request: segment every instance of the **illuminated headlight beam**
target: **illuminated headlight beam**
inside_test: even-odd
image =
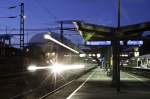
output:
[[[65,65],[59,64],[55,64],[52,66],[39,66],[31,65],[27,68],[29,71],[33,71],[45,69],[50,69],[55,73],[59,73],[63,71],[68,70],[81,69],[85,67],[84,65]]]
[[[75,53],[79,54],[79,52],[75,50],[70,47],[69,47],[64,44],[53,38],[48,34],[45,34],[44,37],[46,39],[48,39],[64,47],[70,50],[71,51],[75,52]]]
[[[48,69],[52,67],[50,66],[42,66],[30,65],[27,69],[27,70],[32,71],[34,71],[44,69]]]
[[[66,65],[56,64],[52,66],[52,70],[54,73],[58,73],[69,70],[81,69],[85,67],[84,65]]]

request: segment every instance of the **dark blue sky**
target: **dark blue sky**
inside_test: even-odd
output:
[[[19,7],[15,9],[8,10],[7,7],[20,4],[20,2],[24,2],[25,4],[25,14],[27,17],[25,21],[25,28],[42,28],[53,27],[58,26],[58,22],[57,24],[56,21],[63,20],[82,20],[86,22],[98,24],[102,24],[112,26],[116,26],[117,24],[117,0],[1,0],[0,3],[0,17],[7,16],[14,16],[19,15],[20,11],[19,12]],[[149,13],[150,5],[150,0],[121,0],[121,25],[125,25],[130,24],[137,23],[145,21],[150,21],[150,11]],[[7,25],[9,29],[13,28],[19,28],[19,17],[15,19],[4,19],[0,18],[0,28],[5,28]]]

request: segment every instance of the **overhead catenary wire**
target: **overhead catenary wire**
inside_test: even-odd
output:
[[[44,5],[42,5],[44,4],[40,2],[43,0],[38,1],[40,0],[33,0],[38,6],[39,4],[39,8],[40,6],[43,10],[44,11],[49,15],[56,21],[58,21],[59,20],[57,16],[56,15],[55,16],[53,12]]]

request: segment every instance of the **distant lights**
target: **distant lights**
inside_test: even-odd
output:
[[[96,60],[94,59],[91,61],[96,62]]]
[[[29,52],[29,48],[27,48],[26,51]]]
[[[28,17],[24,15],[23,18],[24,19],[26,19]]]
[[[124,57],[128,57],[130,55],[126,54],[121,54],[120,56]]]
[[[94,57],[97,55],[93,54],[91,55]]]
[[[52,55],[55,55],[57,53],[53,52]]]
[[[87,59],[83,59],[87,61],[89,59],[85,58]]]
[[[101,54],[100,53],[94,54],[91,53],[87,55],[90,57],[97,57],[97,58],[101,57]]]
[[[57,53],[53,52],[51,53],[49,52],[45,54],[49,57],[49,56],[53,56]]]
[[[47,56],[50,56],[50,53],[46,53]]]
[[[82,57],[86,57],[86,54],[81,54],[78,56]]]
[[[137,57],[139,56],[139,52],[134,52],[134,56]]]
[[[140,61],[140,58],[137,58],[137,61]]]
[[[93,56],[91,55],[93,54],[88,54],[89,57]]]
[[[97,56],[98,58],[102,56],[101,55],[100,53],[97,53]]]

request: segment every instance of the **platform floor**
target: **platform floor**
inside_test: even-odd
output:
[[[121,72],[121,92],[117,92],[115,87],[113,86],[112,85],[111,78],[107,76],[105,71],[99,68],[97,68],[84,75],[72,83],[60,90],[54,93],[43,99],[150,99],[150,80],[146,78],[128,73],[124,72]]]

